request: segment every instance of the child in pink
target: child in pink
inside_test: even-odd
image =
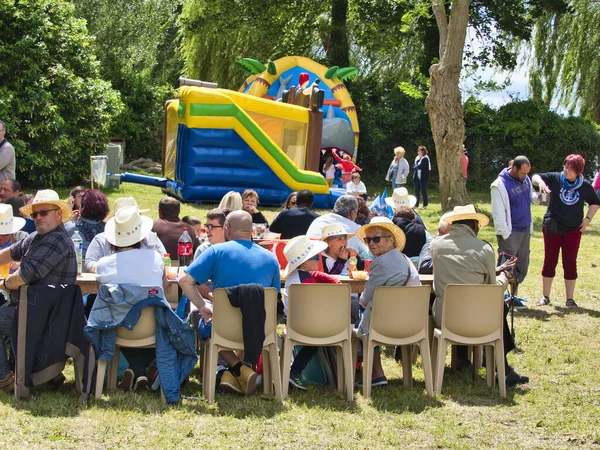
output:
[[[345,187],[351,180],[352,173],[359,171],[363,170],[358,166],[352,162],[350,155],[345,154],[343,158],[339,157],[336,152],[336,149],[332,149],[332,154],[337,161],[340,163],[335,166],[342,170],[342,182]]]

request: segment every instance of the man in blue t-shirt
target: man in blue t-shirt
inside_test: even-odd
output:
[[[524,156],[517,156],[510,167],[502,170],[498,177],[491,185],[492,214],[498,242],[499,264],[508,258],[504,254],[517,256],[518,260],[514,272],[517,283],[522,283],[528,271],[531,233],[533,232],[533,225],[531,211],[531,203],[538,203],[537,195],[533,189],[531,180],[528,175],[531,169],[530,161]]]
[[[204,300],[196,288],[196,284],[203,284],[211,280],[213,289],[234,287],[242,284],[257,283],[266,288],[273,287],[280,291],[280,278],[279,265],[277,259],[273,254],[252,242],[252,218],[250,214],[244,211],[234,211],[227,216],[224,225],[224,233],[226,242],[206,249],[186,270],[186,274],[179,280],[179,284],[185,294],[200,311],[206,324],[212,319],[212,305]],[[255,390],[257,374],[240,360],[241,355],[231,351],[221,351],[220,356],[227,364],[230,369],[222,374],[220,387],[237,393],[248,394]]]

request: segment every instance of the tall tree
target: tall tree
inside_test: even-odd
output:
[[[431,88],[426,100],[426,106],[429,116],[436,150],[440,187],[440,194],[443,210],[449,209],[455,205],[464,205],[467,201],[467,195],[460,169],[460,155],[465,136],[465,127],[459,85],[467,27],[469,22],[469,8],[472,0],[453,0],[449,16],[443,0],[432,0],[432,9],[435,16],[440,36],[439,55],[439,63],[433,64],[430,69]]]
[[[530,59],[531,68],[530,81],[533,97],[541,99],[549,106],[554,102],[569,109],[571,114],[578,110],[580,115],[591,119],[600,124],[600,52],[600,2],[589,0],[557,0],[539,16],[536,22],[534,39],[532,47],[534,53]]]

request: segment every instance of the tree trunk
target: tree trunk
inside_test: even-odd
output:
[[[461,159],[462,147],[465,136],[465,128],[459,83],[464,46],[469,17],[469,9],[471,0],[456,0],[452,2],[449,21],[442,0],[432,0],[432,8],[434,12],[440,33],[440,62],[431,66],[430,71],[431,88],[425,103],[429,115],[436,151],[439,176],[442,210],[448,210],[457,205],[463,205],[469,202],[461,170]]]
[[[347,36],[347,24],[348,0],[332,0],[331,9],[331,21],[330,44],[329,50],[327,56],[329,66],[349,67],[349,59],[349,46]]]

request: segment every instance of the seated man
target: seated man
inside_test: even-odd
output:
[[[33,204],[21,208],[22,213],[31,217],[35,220],[36,231],[24,239],[0,251],[0,265],[8,264],[14,261],[21,261],[18,270],[6,277],[2,283],[2,289],[11,292],[11,306],[0,308],[0,336],[9,337],[18,299],[18,288],[23,285],[75,284],[77,276],[77,263],[73,244],[63,224],[71,218],[71,208],[67,203],[60,200],[58,194],[51,190],[41,190],[36,194]],[[0,389],[11,391],[14,380],[14,376],[9,367],[3,338],[0,347]],[[60,373],[50,384],[64,382],[64,376]]]
[[[433,306],[433,317],[438,327],[441,325],[444,291],[447,284],[494,284],[498,283],[506,285],[507,280],[503,275],[499,280],[495,276],[515,264],[514,258],[499,267],[494,266],[496,259],[492,246],[488,243],[477,238],[478,230],[489,223],[489,219],[483,214],[477,213],[473,205],[456,206],[452,212],[445,215],[445,221],[451,224],[451,229],[448,234],[437,238],[431,242],[431,251],[434,274],[434,290],[436,297]],[[505,355],[515,347],[514,342],[506,321],[506,314],[509,309],[505,306],[504,330],[503,334],[505,357],[506,381],[508,387],[528,382],[530,378],[520,375],[509,366]],[[459,368],[470,369],[466,353],[467,347],[459,346],[457,350]]]
[[[319,215],[311,210],[314,199],[314,194],[309,190],[300,190],[296,195],[296,207],[281,211],[273,221],[269,229],[272,232],[281,234],[280,239],[290,239],[305,234],[312,223]]]
[[[406,244],[402,252],[414,262],[418,262],[418,258],[421,251],[427,240],[427,232],[424,226],[416,222],[416,216],[414,210],[408,206],[399,206],[395,211],[393,221],[404,233],[406,237]]]
[[[433,274],[433,266],[431,254],[431,241],[425,243],[419,255],[418,270],[420,274]],[[451,228],[451,224],[445,221],[446,215],[443,215],[440,220],[438,226],[438,233],[437,237],[443,236],[449,232]]]
[[[10,197],[20,196],[22,194],[21,190],[22,190],[21,184],[16,180],[13,179],[3,180],[0,186],[0,201],[4,202]]]
[[[154,221],[152,231],[156,233],[161,242],[163,243],[167,253],[169,253],[172,259],[178,259],[178,242],[183,232],[183,228],[187,228],[191,238],[194,234],[192,228],[186,223],[180,220],[179,216],[180,212],[180,203],[177,199],[170,197],[164,197],[159,202],[158,211],[159,219]],[[198,243],[197,239],[193,239],[193,252],[198,247]]]
[[[252,217],[247,211],[234,211],[227,216],[224,226],[225,243],[212,246],[206,250],[185,270],[186,274],[178,281],[184,293],[199,310],[206,324],[212,319],[212,306],[203,299],[196,288],[196,284],[204,284],[211,279],[213,289],[234,287],[239,285],[254,283],[267,287],[273,287],[280,291],[280,271],[278,262],[275,256],[252,241]],[[257,374],[248,366],[258,361],[243,361],[247,364],[242,364],[243,355],[232,351],[221,351],[220,355],[230,369],[222,374],[220,388],[247,395],[255,390]]]

